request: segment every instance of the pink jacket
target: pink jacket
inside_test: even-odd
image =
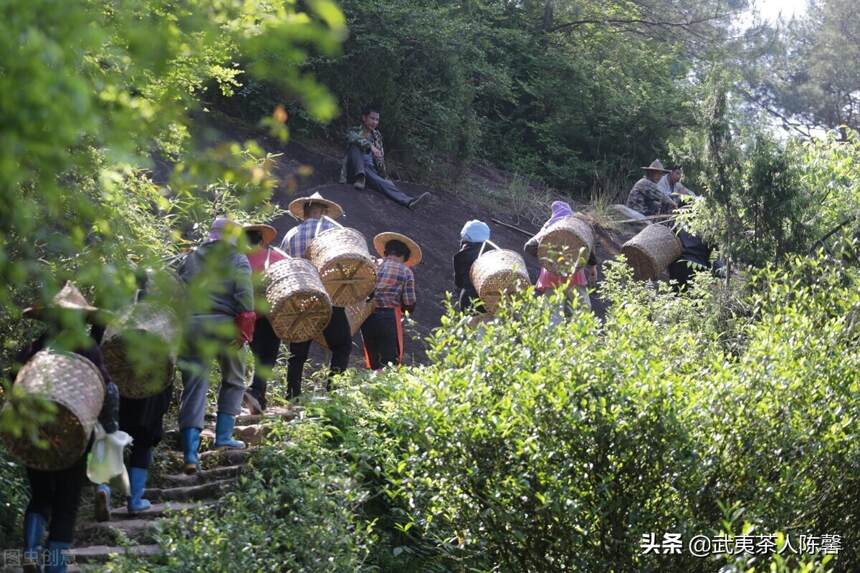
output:
[[[275,247],[268,246],[247,255],[251,269],[253,273],[260,273],[264,272],[267,266],[266,262],[268,261],[268,267],[279,261],[290,257],[285,252]]]
[[[557,274],[542,267],[534,288],[539,292],[544,292],[564,284],[566,282],[572,285],[581,286],[587,286],[588,282],[584,269],[580,269],[570,277]],[[558,201],[554,201],[551,206],[552,214],[551,218],[543,225],[542,230],[543,231],[557,221],[567,216],[573,215],[573,211],[566,202]]]

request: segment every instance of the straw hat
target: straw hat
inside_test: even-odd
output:
[[[79,289],[71,282],[68,280],[61,290],[55,295],[50,304],[46,307],[38,304],[28,308],[23,311],[24,316],[37,319],[46,308],[56,308],[80,311],[88,314],[98,312],[99,308],[90,305]]]
[[[344,212],[342,207],[335,202],[324,198],[319,192],[315,192],[311,196],[307,197],[298,198],[289,203],[288,209],[291,215],[299,221],[304,220],[304,206],[311,204],[318,204],[327,208],[327,216],[333,219],[337,219],[342,216]]]
[[[243,226],[243,232],[258,231],[262,236],[262,241],[261,246],[266,247],[274,240],[277,235],[276,229],[270,225],[266,224],[248,224]]]
[[[388,242],[393,240],[397,240],[403,243],[409,248],[410,256],[404,263],[410,267],[414,266],[420,263],[423,256],[420,246],[412,239],[402,234],[394,232],[384,232],[374,236],[373,243],[375,249],[380,256],[384,256],[385,247]]]
[[[670,170],[665,169],[662,163],[659,159],[655,159],[649,166],[640,168],[646,171],[655,171],[669,174]]]

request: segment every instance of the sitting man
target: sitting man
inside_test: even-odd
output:
[[[658,186],[663,193],[671,198],[675,202],[680,204],[680,196],[696,197],[694,193],[684,186],[681,182],[683,175],[683,171],[681,167],[676,165],[671,167],[668,173],[662,176],[658,184]]]
[[[658,188],[658,183],[664,175],[669,173],[659,160],[655,160],[649,166],[641,168],[645,171],[644,177],[637,181],[629,193],[626,205],[646,216],[651,216],[671,213],[677,206],[675,202]]]
[[[366,106],[362,111],[362,125],[350,130],[347,135],[348,148],[341,174],[341,182],[352,182],[357,189],[364,189],[367,184],[373,189],[382,193],[399,204],[413,209],[430,197],[430,193],[426,192],[414,198],[403,192],[388,178],[384,158],[384,152],[381,134],[377,128],[380,118],[379,110],[371,106]]]

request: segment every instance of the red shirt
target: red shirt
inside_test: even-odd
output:
[[[272,265],[277,262],[290,257],[285,252],[275,247],[269,246],[269,247],[257,250],[247,255],[251,269],[253,273],[261,273],[265,271],[267,267]]]

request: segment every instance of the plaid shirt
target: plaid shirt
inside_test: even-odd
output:
[[[376,308],[397,308],[403,306],[413,306],[416,302],[415,283],[413,271],[403,263],[392,257],[386,257],[378,261],[377,274],[377,279],[374,296]]]
[[[336,228],[336,224],[326,217],[320,221],[319,219],[307,219],[303,222],[289,231],[283,240],[280,248],[285,251],[291,256],[297,258],[304,258],[304,254],[311,241],[320,233],[329,229]]]
[[[368,137],[365,136],[363,126],[358,126],[351,129],[347,132],[347,147],[355,145],[365,154],[371,153],[371,146],[374,145],[382,152],[382,156],[378,158],[374,157],[373,160],[378,173],[384,178],[388,178],[387,170],[384,159],[384,150],[381,132],[377,129],[373,130]],[[346,157],[344,160],[344,170],[346,163]],[[345,170],[342,175],[345,177]]]

